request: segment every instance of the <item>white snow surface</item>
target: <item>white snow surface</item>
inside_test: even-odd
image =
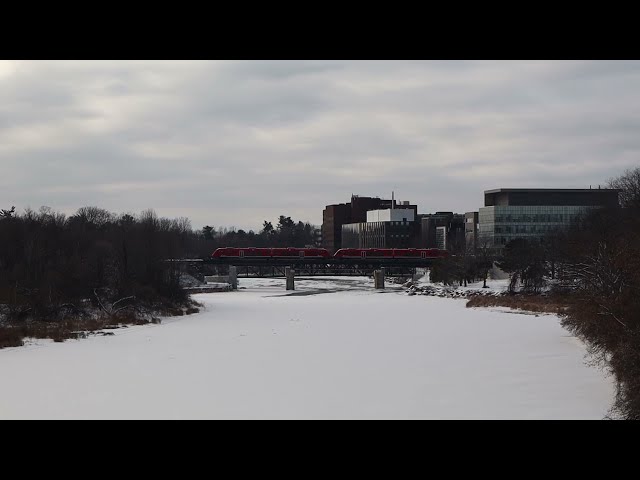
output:
[[[614,381],[598,369],[585,365],[585,347],[560,326],[557,316],[512,313],[506,309],[466,309],[464,300],[422,296],[407,296],[404,288],[388,284],[384,291],[374,291],[371,278],[336,278],[296,279],[296,292],[286,292],[284,279],[240,279],[238,291],[193,295],[205,308],[201,314],[164,319],[162,323],[113,330],[114,335],[55,343],[39,340],[20,347],[0,350],[1,419],[600,419],[605,416],[614,396]]]

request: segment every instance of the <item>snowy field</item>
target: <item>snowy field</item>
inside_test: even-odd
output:
[[[0,377],[2,381],[0,419],[487,419],[603,419],[614,397],[613,381],[598,369],[584,365],[584,346],[559,326],[558,318],[552,315],[517,314],[501,309],[466,309],[464,300],[406,295],[401,287],[387,284],[387,290],[374,292],[372,279],[344,277],[307,280],[296,279],[296,292],[285,292],[283,279],[240,279],[238,291],[194,295],[206,307],[202,314],[164,319],[162,324],[137,326],[112,331],[114,335],[55,343],[40,340],[24,347],[0,349]]]

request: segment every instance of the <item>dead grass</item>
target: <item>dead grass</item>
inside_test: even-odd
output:
[[[149,323],[149,321],[127,315],[115,318],[104,317],[98,318],[84,318],[68,319],[61,321],[30,321],[19,324],[5,324],[0,326],[0,348],[13,347],[24,345],[24,338],[51,339],[55,342],[62,342],[67,339],[73,339],[86,338],[89,333],[109,328],[115,325],[135,325]]]
[[[53,319],[47,321],[34,319],[6,321],[0,324],[0,348],[24,346],[24,338],[51,339],[55,342],[62,342],[68,339],[76,339],[85,338],[94,332],[132,325],[142,325],[150,323],[158,324],[162,322],[159,316],[180,316],[198,313],[202,305],[194,301],[190,301],[181,307],[148,307],[144,309],[124,310],[113,316],[103,314],[105,313],[90,315],[86,312],[76,314],[76,316]],[[101,334],[108,335],[109,333],[102,332]]]
[[[23,341],[24,336],[20,330],[15,328],[1,326],[0,329],[0,348],[12,347],[21,346],[24,344]]]
[[[482,296],[474,296],[467,302],[466,307],[505,307],[520,310],[538,313],[542,313],[565,314],[572,302],[568,297],[540,295],[534,295],[514,294],[516,295]]]

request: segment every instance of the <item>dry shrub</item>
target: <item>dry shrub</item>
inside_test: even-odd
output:
[[[0,327],[0,348],[19,346],[24,345],[23,338],[51,339],[55,342],[62,342],[67,339],[76,339],[87,338],[89,333],[120,325],[143,325],[151,322],[133,312],[124,311],[114,316],[103,315],[98,317],[80,316],[57,321],[40,321],[33,320],[15,325],[7,325]]]
[[[148,320],[137,314],[133,311],[125,310],[109,318],[109,325],[143,325],[151,322]]]
[[[0,327],[0,348],[21,346],[24,344],[22,340],[24,336],[19,328],[11,327]]]
[[[563,298],[539,295],[500,295],[498,296],[474,296],[467,302],[466,307],[506,307],[526,311],[540,313],[545,313],[564,314],[570,303],[569,299]]]

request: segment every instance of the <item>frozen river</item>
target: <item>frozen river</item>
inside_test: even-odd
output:
[[[194,295],[205,307],[201,314],[165,319],[162,324],[137,326],[112,331],[114,335],[56,343],[41,341],[23,347],[0,350],[0,376],[2,383],[0,418],[91,419],[449,419],[599,419],[605,416],[614,396],[613,380],[584,362],[585,346],[560,327],[557,316],[509,313],[495,309],[466,309],[464,300],[406,295],[401,288],[390,286],[384,291],[373,291],[371,278],[343,278],[335,279],[296,280],[296,292],[285,292],[283,279],[240,279],[240,291]]]

